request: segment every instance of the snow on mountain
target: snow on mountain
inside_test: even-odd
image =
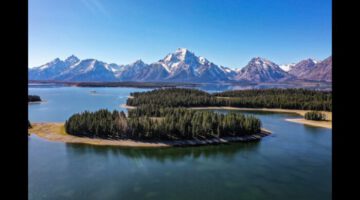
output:
[[[243,68],[239,71],[237,76],[235,78],[236,80],[240,80],[258,82],[270,82],[283,80],[292,78],[293,76],[288,74],[288,73],[283,70],[276,64],[264,58],[257,57],[252,59],[251,59],[249,63]]]
[[[168,77],[166,77],[166,80],[179,81],[187,81],[198,82],[211,81],[209,82],[216,81],[223,81],[228,80],[227,73],[228,69],[222,68],[203,57],[202,56],[198,57],[192,52],[185,48],[179,48],[173,53],[169,54],[163,59],[158,61],[165,67],[169,73]]]
[[[239,69],[231,69],[227,67],[217,65],[201,56],[197,56],[192,52],[185,48],[179,48],[174,52],[169,54],[159,61],[149,64],[145,63],[140,59],[130,64],[120,65],[112,63],[110,64],[94,59],[89,59],[81,60],[73,55],[70,56],[64,60],[57,58],[50,62],[40,66],[29,69],[29,80],[51,80],[74,81],[165,81],[188,82],[210,82],[235,81],[266,82],[290,80],[296,77],[300,79],[331,81],[331,57],[321,62],[318,62],[312,59],[308,59],[295,64],[284,65],[280,66],[266,59],[258,57],[251,59],[249,63],[243,68]],[[289,70],[287,73],[284,69]]]
[[[29,73],[28,75],[30,80],[51,80],[55,78],[57,76],[64,71],[66,71],[71,66],[78,62],[79,60],[76,56],[71,56],[69,57],[63,61],[58,58],[57,58],[50,62],[40,66],[32,68],[29,69]]]
[[[113,72],[110,69],[107,64],[101,61],[99,61],[95,59],[86,59],[80,61],[73,65],[69,68],[53,78],[54,80],[73,81],[100,81],[98,80],[105,81],[115,81],[116,79]]]
[[[285,64],[279,65],[280,68],[287,72],[293,67],[295,66],[295,63],[291,63],[289,64]]]

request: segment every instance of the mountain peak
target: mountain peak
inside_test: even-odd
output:
[[[165,62],[166,64],[170,64],[170,65],[174,63],[181,62],[185,62],[190,61],[190,62],[196,59],[196,58],[195,54],[188,50],[189,49],[183,48],[179,48],[173,53],[171,53],[166,56],[163,60],[160,60],[160,62]]]
[[[73,64],[78,62],[79,60],[80,62],[80,59],[74,55],[71,55],[65,59],[65,62],[72,63]]]
[[[264,58],[258,57],[256,57],[251,59],[247,65],[239,71],[238,70],[238,74],[236,78],[238,80],[243,80],[259,82],[269,82],[276,81],[287,78],[290,78],[290,76],[276,64],[269,60]]]
[[[57,63],[61,62],[61,59],[60,58],[55,58],[55,59],[49,62],[50,63],[54,63],[52,64]]]
[[[140,59],[136,60],[136,61],[131,64],[133,65],[141,65],[146,64]]]
[[[261,57],[256,57],[252,58],[250,62],[272,62],[267,59],[262,57]]]
[[[188,49],[184,48],[179,48],[174,52],[176,53],[174,53],[177,58],[182,61],[184,61],[189,58],[194,57],[195,57],[194,53],[190,52]]]
[[[310,63],[314,63],[317,64],[318,62],[318,61],[312,58],[307,58],[309,59],[303,60]]]
[[[276,65],[276,64],[269,60],[265,58],[259,57],[255,57],[251,59],[248,64],[250,66],[256,66],[264,68],[268,68],[269,66],[271,67]]]
[[[176,53],[180,53],[185,54],[190,51],[186,48],[178,48],[176,51]]]

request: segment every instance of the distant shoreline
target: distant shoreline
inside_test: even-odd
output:
[[[125,139],[119,140],[103,139],[95,138],[79,137],[67,134],[64,127],[64,123],[57,123],[32,123],[32,128],[28,129],[29,133],[34,134],[40,137],[50,141],[70,143],[87,144],[91,145],[110,146],[133,147],[143,147],[147,148],[160,147],[192,146],[208,145],[213,144],[227,144],[233,142],[244,142],[257,141],[271,133],[270,131],[262,128],[261,133],[248,136],[235,137],[213,138],[215,139],[199,140],[194,139],[192,140],[166,141],[156,140],[149,141],[145,141]]]

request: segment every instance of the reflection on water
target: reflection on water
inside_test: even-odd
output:
[[[171,161],[183,160],[184,158],[195,159],[202,157],[208,159],[219,157],[225,157],[232,160],[237,153],[255,152],[259,144],[258,140],[253,142],[246,143],[228,144],[214,145],[198,147],[186,147],[164,148],[130,148],[108,147],[102,147],[90,145],[76,144],[66,144],[66,148],[67,154],[73,156],[84,154],[96,154],[100,155],[123,156],[133,159],[148,159],[155,160],[160,162]]]

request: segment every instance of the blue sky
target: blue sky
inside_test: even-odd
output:
[[[29,67],[38,66],[58,57],[64,59],[73,53],[81,59],[90,58],[95,58],[109,63],[128,64],[140,58],[147,63],[155,62],[180,47],[187,48],[199,56],[203,56],[217,64],[233,68],[244,67],[250,59],[258,56],[267,58],[279,64],[295,62],[308,58],[323,59],[331,55],[332,44],[331,23],[331,0],[184,0],[29,0]]]

